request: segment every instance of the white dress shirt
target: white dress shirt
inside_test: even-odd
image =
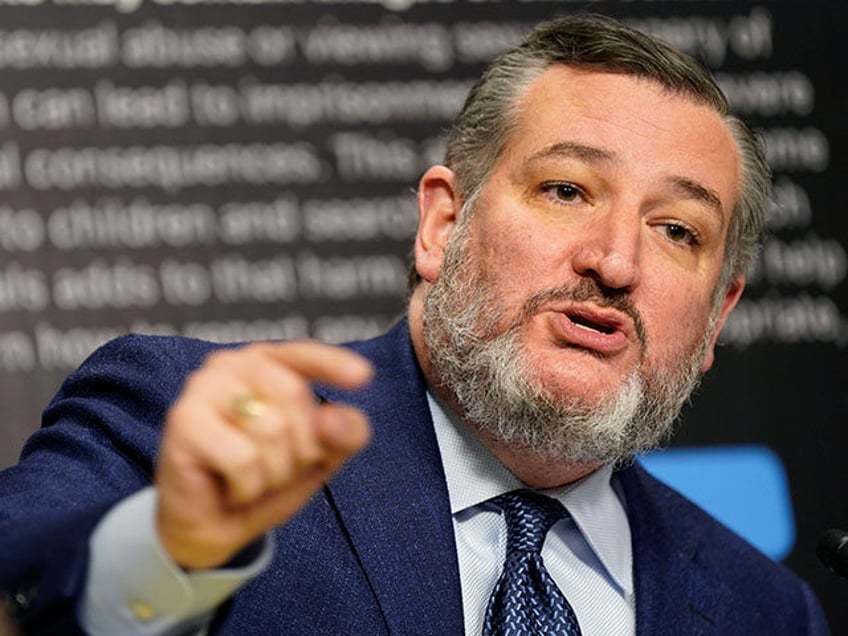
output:
[[[614,488],[612,467],[604,467],[576,483],[561,488],[539,491],[560,501],[570,513],[570,517],[557,522],[548,533],[542,552],[546,568],[575,611],[583,636],[633,636],[635,632],[635,603],[632,578],[632,550],[629,523],[621,498]],[[466,635],[480,634],[489,596],[500,574],[506,551],[506,524],[498,508],[486,502],[497,495],[525,486],[500,463],[465,426],[455,421],[435,398],[427,393],[447,482],[457,546]]]

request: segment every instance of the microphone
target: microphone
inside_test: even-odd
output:
[[[837,529],[830,529],[823,532],[819,537],[816,549],[817,555],[821,562],[833,572],[842,577],[848,578],[848,532]]]

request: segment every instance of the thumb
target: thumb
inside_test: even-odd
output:
[[[316,411],[314,420],[317,436],[323,444],[327,454],[327,463],[330,470],[334,470],[350,457],[363,449],[370,439],[371,431],[367,418],[362,412],[355,408],[349,406],[334,404],[324,404]]]

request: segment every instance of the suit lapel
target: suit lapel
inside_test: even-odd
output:
[[[728,598],[720,583],[707,577],[697,561],[700,540],[697,528],[687,528],[687,516],[674,501],[668,501],[668,491],[657,489],[658,484],[640,466],[636,465],[619,471],[618,475],[626,496],[633,548],[637,635],[642,636],[664,633],[695,635],[720,633]]]
[[[412,349],[405,320],[386,335],[354,347],[374,362],[378,374],[368,388],[351,394],[320,387],[317,392],[325,400],[350,403],[363,410],[371,419],[373,438],[367,449],[348,464],[328,485],[330,496],[348,533],[392,633],[461,634],[463,629],[461,597],[455,544],[445,477],[426,399],[425,386]]]

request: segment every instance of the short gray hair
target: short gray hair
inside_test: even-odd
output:
[[[518,106],[530,83],[551,66],[559,64],[606,72],[625,74],[652,80],[673,93],[683,95],[712,108],[721,115],[739,147],[743,173],[737,204],[730,220],[722,272],[717,291],[724,289],[734,276],[747,270],[757,257],[770,190],[771,177],[762,143],[746,124],[730,114],[726,98],[708,71],[692,58],[660,41],[600,15],[579,15],[559,18],[539,25],[529,33],[523,44],[496,58],[472,88],[452,127],[448,138],[445,163],[457,176],[461,196],[466,203],[475,200],[492,171],[518,121]],[[413,268],[410,280],[412,288],[420,281]]]

